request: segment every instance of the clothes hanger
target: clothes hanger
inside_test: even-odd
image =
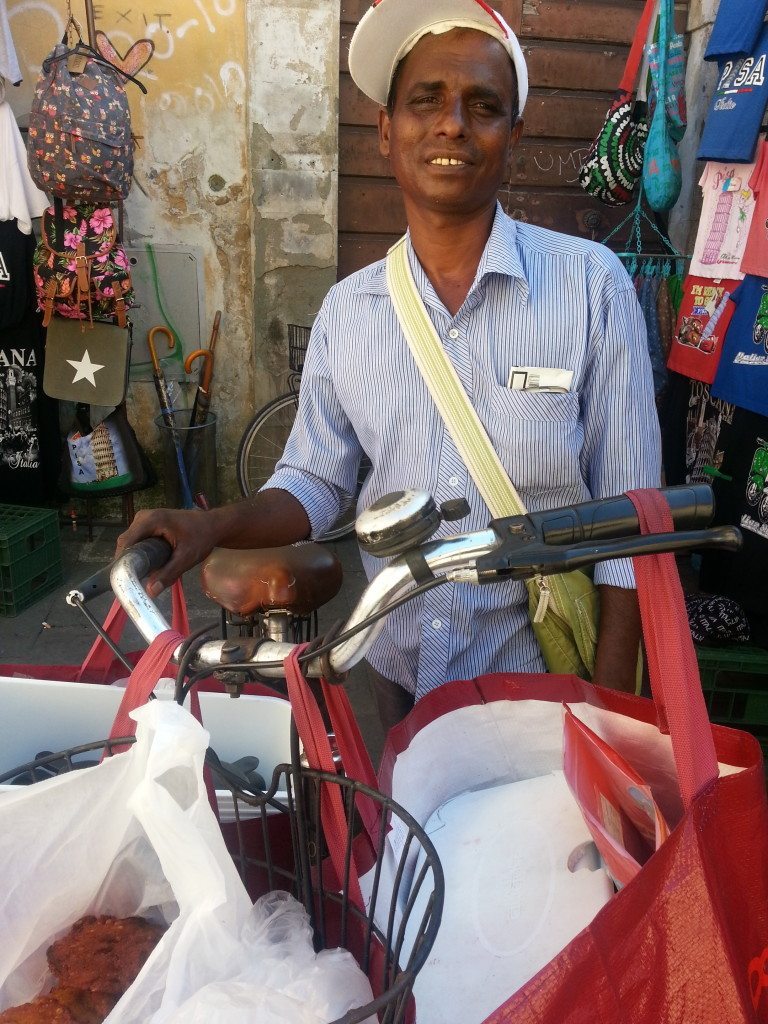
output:
[[[83,39],[81,26],[72,13],[71,0],[67,0],[67,20],[62,41],[65,45],[65,50],[55,56],[48,56],[43,63],[43,68],[47,73],[52,63],[67,59],[69,71],[74,75],[83,72],[87,61],[93,61],[113,69],[123,78],[132,81],[145,95],[148,91],[141,81],[124,69],[111,62],[95,47],[96,35],[93,5],[92,0],[85,0],[86,13],[89,38],[87,42]],[[70,32],[76,34],[73,41],[70,37]]]

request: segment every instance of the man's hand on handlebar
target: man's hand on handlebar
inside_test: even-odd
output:
[[[218,532],[214,529],[215,523],[208,513],[198,510],[159,509],[139,510],[128,529],[117,538],[116,556],[121,555],[125,549],[148,537],[161,537],[171,545],[173,551],[170,559],[161,569],[151,574],[146,583],[146,588],[148,595],[154,598],[185,572],[205,559],[218,542]]]
[[[138,512],[131,526],[118,538],[116,552],[117,557],[128,547],[148,537],[164,538],[174,550],[171,558],[164,567],[148,576],[147,593],[153,598],[185,572],[205,559],[214,547],[248,549],[289,545],[308,538],[310,534],[310,524],[306,511],[293,495],[284,490],[268,489],[235,503],[215,508],[208,511],[167,509],[142,510]]]

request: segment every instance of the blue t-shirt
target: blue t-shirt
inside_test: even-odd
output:
[[[758,42],[748,57],[738,57],[719,62],[720,78],[714,93],[697,155],[698,159],[744,162],[752,161],[768,96],[768,76],[765,71],[768,60],[768,24],[761,32]]]
[[[727,332],[717,373],[711,389],[712,396],[734,404],[738,407],[768,416],[768,279],[748,275],[730,297],[737,306]]]
[[[710,60],[739,55],[747,56],[753,52],[759,38],[768,4],[768,0],[720,0],[720,5],[704,58]]]

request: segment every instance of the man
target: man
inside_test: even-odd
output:
[[[384,106],[379,115],[379,141],[402,190],[409,227],[408,255],[416,284],[442,342],[505,467],[528,508],[540,510],[659,483],[658,433],[644,326],[632,284],[615,256],[601,246],[509,220],[496,200],[521,132],[528,83],[524,57],[510,28],[480,0],[381,0],[361,20],[350,47],[350,70],[359,87]],[[490,516],[438,413],[404,339],[387,290],[383,261],[352,275],[331,290],[316,319],[304,369],[297,422],[275,475],[255,498],[209,512],[141,512],[119,543],[121,547],[151,533],[165,536],[174,546],[174,556],[152,586],[159,588],[207,555],[213,546],[254,547],[293,543],[327,530],[353,494],[360,457],[366,452],[373,466],[361,496],[361,507],[408,485],[429,490],[438,502],[465,496],[473,512],[459,524],[443,524],[440,534],[485,527]],[[376,693],[385,727],[400,719],[416,697],[447,680],[503,670],[545,671],[530,625],[522,583],[507,582],[485,587],[444,585],[392,615],[368,657],[380,678]],[[632,690],[640,623],[630,565],[617,561],[596,567],[602,612],[595,682]],[[563,392],[513,387],[512,367],[565,370],[571,385]],[[376,559],[365,557],[367,573],[376,573]]]

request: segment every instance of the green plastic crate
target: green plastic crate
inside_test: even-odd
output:
[[[702,687],[711,721],[742,729],[751,733],[759,740],[768,765],[768,650],[749,645],[737,644],[726,647],[707,647],[697,646],[696,651],[701,677]]]
[[[56,511],[29,507],[0,504],[0,616],[16,615],[57,586],[63,578],[58,517]]]

